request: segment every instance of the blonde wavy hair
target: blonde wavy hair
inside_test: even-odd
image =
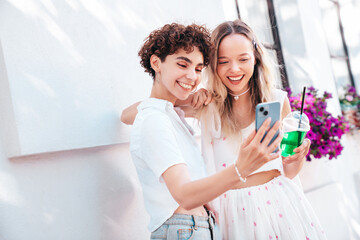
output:
[[[275,70],[277,66],[271,59],[267,51],[257,39],[251,28],[241,20],[225,22],[216,27],[212,33],[211,38],[214,48],[210,58],[210,63],[205,73],[207,78],[205,85],[214,98],[214,103],[212,107],[206,108],[201,111],[201,117],[205,126],[214,125],[218,129],[221,123],[221,132],[227,136],[232,136],[238,133],[240,128],[234,116],[232,107],[234,99],[231,95],[229,95],[227,87],[222,82],[217,73],[218,57],[218,51],[221,41],[227,36],[234,34],[241,34],[253,43],[253,50],[256,62],[253,74],[249,82],[251,102],[251,106],[254,111],[257,104],[263,102],[267,102],[272,100],[271,90],[275,87]]]

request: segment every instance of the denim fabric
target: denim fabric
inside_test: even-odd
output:
[[[192,239],[194,240],[198,240],[217,239],[212,235],[215,235],[214,231],[214,219],[210,214],[210,217],[205,217],[197,216],[182,214],[175,214],[165,222],[157,229],[151,234],[151,239],[154,240],[164,239],[175,240],[188,240]]]

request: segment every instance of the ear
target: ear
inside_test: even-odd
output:
[[[159,72],[160,70],[161,59],[157,56],[154,53],[150,58],[150,63],[152,68],[155,72]]]

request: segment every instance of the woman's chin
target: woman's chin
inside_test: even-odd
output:
[[[187,92],[185,93],[181,93],[177,94],[177,99],[181,100],[185,100],[190,96],[191,92]]]

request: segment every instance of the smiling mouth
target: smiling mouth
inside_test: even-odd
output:
[[[178,82],[179,85],[186,90],[192,90],[194,87],[194,85],[186,84],[182,82]]]
[[[244,75],[239,76],[241,77],[227,77],[231,82],[235,82],[240,81],[243,79]]]

